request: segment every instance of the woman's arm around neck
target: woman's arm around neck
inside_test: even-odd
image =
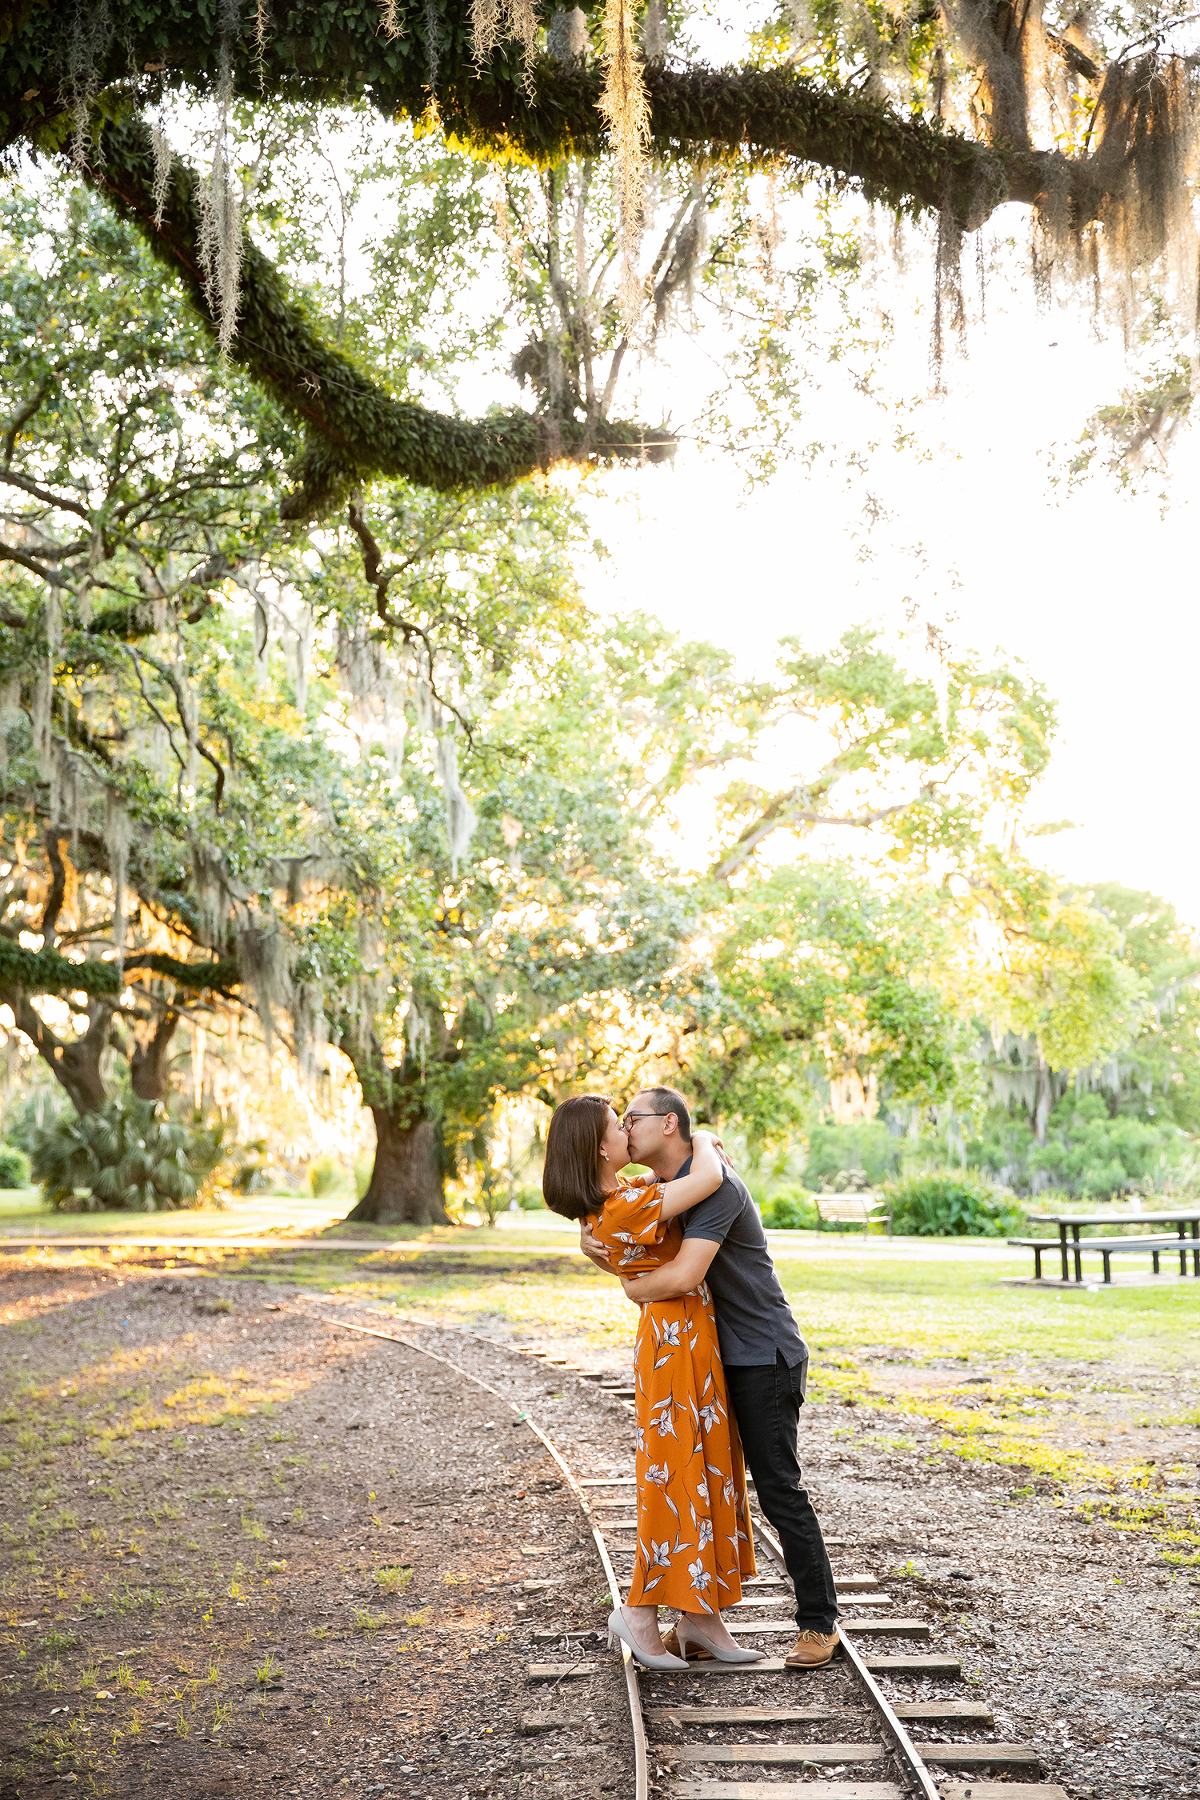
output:
[[[725,1172],[709,1132],[699,1131],[692,1135],[692,1163],[688,1174],[664,1184],[660,1218],[667,1219],[677,1216],[711,1195],[721,1186]]]

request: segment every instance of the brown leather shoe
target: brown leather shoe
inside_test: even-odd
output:
[[[676,1628],[673,1624],[666,1632],[662,1633],[662,1641],[665,1649],[672,1655],[681,1656],[685,1654],[680,1649]],[[714,1660],[711,1652],[689,1639],[687,1644],[686,1661]]]
[[[811,1629],[802,1629],[784,1660],[786,1668],[814,1668],[823,1666],[831,1660],[840,1643],[839,1634],[835,1627],[833,1632],[824,1634]]]

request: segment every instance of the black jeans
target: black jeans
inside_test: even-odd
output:
[[[835,1627],[837,1607],[835,1585],[821,1530],[801,1477],[797,1453],[798,1422],[807,1376],[807,1361],[789,1369],[780,1352],[774,1364],[724,1367],[728,1393],[736,1415],[747,1468],[755,1484],[760,1509],[779,1536],[797,1599],[796,1627],[830,1633]]]

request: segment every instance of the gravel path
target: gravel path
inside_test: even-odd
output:
[[[203,1796],[221,1792],[409,1796],[626,1795],[630,1756],[620,1668],[594,1636],[608,1605],[590,1533],[553,1463],[506,1402],[528,1409],[583,1474],[632,1471],[630,1414],[582,1378],[530,1361],[501,1327],[476,1335],[283,1286],[145,1269],[105,1270],[0,1259],[5,1492],[1,1800],[36,1794],[57,1775],[92,1793]],[[1097,1495],[1092,1517],[1029,1471],[945,1455],[937,1426],[906,1414],[901,1444],[884,1438],[888,1416],[828,1402],[805,1413],[801,1440],[813,1493],[840,1566],[875,1569],[903,1606],[934,1621],[934,1647],[953,1648],[964,1664],[962,1692],[994,1703],[997,1738],[1030,1740],[1071,1796],[1200,1795],[1198,1596],[1192,1567],[1163,1562],[1167,1530],[1192,1531],[1190,1491],[1161,1479],[1147,1492]],[[407,1335],[493,1384],[495,1399],[413,1350],[331,1327],[319,1314]],[[547,1694],[526,1679],[530,1660],[584,1662],[594,1671]],[[1195,1450],[1196,1426],[1183,1423],[1146,1447],[1164,1469]],[[563,1730],[531,1738],[521,1728],[529,1710],[561,1713]],[[601,1357],[574,1343],[544,1346],[596,1369]],[[1057,1368],[1053,1379],[1095,1385],[1095,1370]],[[1115,1505],[1138,1530],[1114,1529],[1102,1513]],[[939,1690],[905,1682],[893,1690],[920,1699]]]

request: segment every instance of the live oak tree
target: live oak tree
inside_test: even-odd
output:
[[[1194,1018],[1198,963],[1195,940],[1168,902],[1109,882],[1089,889],[1060,891],[1041,871],[1022,866],[1018,857],[994,884],[995,914],[1002,926],[1002,949],[981,998],[991,1023],[980,1035],[981,1073],[993,1106],[992,1131],[1015,1145],[1009,1119],[1025,1119],[1036,1144],[1044,1146],[1054,1110],[1072,1096],[1098,1094],[1108,1116],[1194,1131],[1200,1075]]]
[[[7,862],[0,939],[0,990],[22,1029],[81,1111],[103,1101],[112,1051],[125,1052],[135,1093],[160,1097],[172,1034],[183,1011],[256,998],[264,936],[252,877],[294,879],[286,857],[297,828],[295,781],[320,748],[286,742],[258,693],[272,650],[284,652],[292,730],[307,719],[313,628],[337,613],[341,592],[321,590],[320,564],[277,520],[283,465],[296,443],[285,421],[231,372],[211,374],[198,325],[130,235],[76,193],[62,194],[52,230],[33,196],[9,196],[0,349],[13,410],[5,425],[0,563],[4,563],[2,789]],[[428,585],[418,647],[427,662],[466,628],[491,657],[511,646],[515,618],[502,597],[516,593],[531,630],[558,606],[564,547],[552,496],[398,505],[397,517],[418,529],[405,566],[441,551]],[[461,598],[442,578],[484,544],[489,568],[464,627]],[[350,576],[356,604],[364,598],[362,544],[348,531],[358,561]],[[286,585],[291,564],[314,588],[312,604]],[[411,622],[390,618],[377,626],[403,640]]]
[[[17,408],[5,435],[2,795],[7,860],[0,975],[15,1018],[81,1112],[110,1092],[112,1053],[126,1055],[135,1091],[160,1094],[177,1018],[232,1008],[313,1068],[330,1040],[351,1056],[377,1124],[380,1151],[366,1205],[381,1218],[441,1216],[446,1157],[482,1127],[499,1094],[546,1088],[573,1059],[587,1061],[587,996],[650,978],[677,937],[684,902],[655,873],[644,839],[650,820],[693,763],[740,750],[759,707],[718,653],[680,653],[649,625],[600,633],[580,607],[571,563],[582,525],[560,494],[530,487],[444,497],[394,481],[356,494],[341,525],[312,535],[277,519],[290,427],[233,372],[210,372],[187,307],[126,230],[70,191],[49,233],[41,196],[11,201],[1,349]]]
[[[912,1109],[934,1118],[968,1110],[975,1101],[970,1033],[956,1008],[953,984],[946,981],[946,962],[959,953],[953,917],[932,888],[893,882],[887,888],[837,860],[806,859],[772,870],[753,870],[705,912],[685,959],[671,971],[644,1014],[655,1072],[695,1097],[697,1118],[740,1133],[752,1158],[806,1133],[828,1107],[832,1091],[861,1106],[881,1104],[896,1114]]]
[[[931,870],[940,884],[954,875],[967,882],[978,854],[1003,813],[1020,811],[1047,765],[1055,720],[1054,704],[1042,686],[1019,667],[954,654],[933,638],[926,647],[927,673],[915,672],[876,628],[852,628],[829,653],[809,653],[799,640],[785,640],[762,725],[812,727],[813,763],[775,792],[743,779],[724,792],[721,809],[729,831],[711,874],[725,884],[782,833],[801,840],[821,831],[862,839],[865,853]]]
[[[0,482],[0,565],[3,571],[0,797],[4,830],[3,915],[0,919],[0,995],[79,1111],[94,1110],[106,1097],[112,1052],[124,1054],[135,1094],[162,1098],[172,1037],[183,1013],[231,993],[237,969],[206,952],[189,892],[192,859],[184,825],[197,791],[219,808],[233,773],[220,705],[204,721],[180,634],[200,629],[277,491],[287,434],[249,387],[238,397],[209,378],[177,299],[151,278],[138,252],[104,214],[68,200],[52,243],[27,196],[9,196],[4,211],[9,240],[0,310],[0,355],[9,405]]]
[[[203,9],[116,0],[94,12],[28,3],[10,12],[0,79],[0,143],[71,155],[173,269],[229,350],[312,434],[290,505],[297,515],[320,508],[374,471],[442,487],[510,480],[562,454],[590,455],[588,424],[564,414],[552,432],[532,414],[513,411],[471,424],[398,399],[332,345],[238,227],[221,122],[236,95],[339,105],[364,98],[383,115],[429,122],[482,156],[547,168],[617,153],[627,251],[636,231],[646,156],[701,171],[724,158],[801,177],[814,171],[897,210],[937,217],[942,277],[952,280],[959,238],[1011,200],[1032,208],[1042,233],[1042,257],[1124,285],[1153,270],[1173,289],[1180,317],[1194,314],[1195,246],[1189,186],[1194,158],[1194,59],[1171,37],[1172,18],[1115,7],[1102,23],[990,3],[909,9],[824,5],[764,15],[744,67],[712,70],[671,53],[657,32],[636,52],[634,7],[625,0],[542,18],[532,8],[388,3],[382,13],[367,0],[264,1],[252,17],[231,1]],[[214,165],[202,189],[186,170],[157,168],[147,116],[169,88],[214,100]],[[644,454],[655,433],[608,423],[609,454]]]

